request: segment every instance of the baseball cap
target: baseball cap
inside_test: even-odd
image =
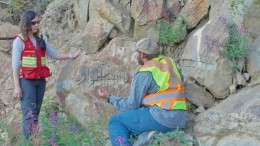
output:
[[[139,40],[136,45],[136,50],[144,53],[145,54],[152,55],[161,53],[160,52],[159,47],[157,43],[158,42],[156,42],[153,40],[149,38],[144,38],[140,40]]]

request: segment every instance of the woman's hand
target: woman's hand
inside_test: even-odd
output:
[[[99,96],[104,99],[108,99],[109,95],[108,91],[102,88],[101,87],[98,91]]]
[[[81,53],[81,50],[78,50],[73,53],[72,54],[71,58],[74,59],[78,57]]]
[[[15,87],[14,91],[13,96],[14,97],[18,100],[22,97],[22,91],[20,87]]]

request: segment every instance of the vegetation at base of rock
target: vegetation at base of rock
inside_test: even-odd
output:
[[[245,0],[231,0],[230,6],[229,10],[230,10],[231,17],[233,17],[237,15],[238,14],[244,13],[247,12],[248,8],[249,7],[245,4]]]
[[[64,113],[60,113],[58,114],[52,113],[48,115],[44,113],[40,115],[40,121],[39,132],[34,132],[31,136],[32,140],[30,141],[25,140],[24,136],[20,136],[18,139],[17,144],[20,145],[22,144],[27,146],[34,145],[43,145],[41,146],[48,145],[48,144],[53,146],[56,145],[104,145],[105,143],[105,138],[103,134],[103,131],[105,127],[103,127],[101,121],[92,121],[87,124],[89,128],[85,129],[77,122],[77,120],[73,117],[67,117]]]
[[[232,23],[227,26],[229,31],[229,37],[226,42],[224,42],[223,48],[225,48],[225,49],[224,53],[226,58],[231,62],[231,65],[234,70],[239,70],[238,63],[238,61],[245,58],[246,54],[246,48],[248,45],[248,41],[244,35],[240,32],[239,33],[238,28],[236,24]]]
[[[9,130],[6,122],[4,119],[1,119],[0,122],[0,135],[1,133],[0,138],[0,145],[4,145],[4,142],[5,144],[8,139],[8,135],[10,135],[9,131],[7,130]]]
[[[171,23],[167,20],[162,20],[159,25],[159,44],[162,45],[168,45],[172,46],[180,41],[180,36],[183,36],[183,34],[186,34],[186,24],[185,24],[180,20],[174,22],[176,23]]]
[[[164,145],[163,143],[170,142],[170,145],[179,146],[186,146],[191,145],[195,143],[195,141],[190,139],[186,137],[185,138],[185,133],[184,131],[176,130],[175,131],[166,133],[164,134],[160,133],[156,135],[155,136],[155,140],[152,144],[152,146],[160,146],[161,144]]]
[[[258,6],[259,8],[260,6],[260,0],[254,0],[254,2],[253,0],[254,4]]]

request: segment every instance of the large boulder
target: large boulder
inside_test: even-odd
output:
[[[104,100],[98,97],[97,90],[100,88],[104,88],[108,90],[111,94],[119,96],[124,97],[128,96],[130,87],[130,76],[134,74],[135,69],[137,66],[134,56],[135,55],[132,50],[134,49],[135,42],[130,40],[129,38],[114,38],[101,52],[91,56],[89,55],[82,55],[78,58],[76,60],[70,61],[64,64],[58,79],[56,90],[58,96],[60,100],[61,105],[63,106],[67,113],[74,115],[83,125],[87,126],[87,122],[93,120],[107,120],[108,116],[116,112],[114,108]]]
[[[251,77],[260,79],[260,64],[259,66],[260,59],[259,57],[260,53],[260,35],[250,47],[249,45],[247,56],[247,70]]]
[[[248,8],[248,12],[246,14],[244,19],[243,20],[244,27],[247,32],[248,32],[250,36],[253,40],[259,37],[260,35],[260,14],[259,3],[258,5],[254,4],[253,4]],[[256,0],[255,2],[257,2]]]
[[[198,115],[195,120],[194,133],[196,136],[196,138],[201,146],[206,146],[210,145],[223,146],[227,145],[242,146],[246,145],[249,146],[253,146],[260,145],[260,135],[259,131],[260,127],[260,94],[259,90],[260,86],[259,84],[255,84],[254,86],[248,87],[242,90],[236,94],[230,96],[225,100],[216,106]]]
[[[0,92],[0,102],[2,102],[5,106],[10,107],[15,105],[15,101],[13,97],[12,98],[13,88],[13,80],[12,76],[11,59],[11,55],[12,45],[13,39],[11,40],[0,40],[0,67],[1,65],[0,72],[0,84],[2,89]],[[8,23],[0,23],[0,32],[1,36],[0,37],[13,37],[17,34],[19,33],[19,28],[16,26],[12,25]]]
[[[72,40],[74,35],[73,36],[73,32],[75,32],[78,27],[77,19],[76,18],[73,9],[71,1],[67,0],[56,0],[51,3],[47,8],[43,16],[42,15],[42,20],[40,24],[41,31],[44,35],[48,36],[49,40],[54,47],[55,48],[59,49],[60,48],[66,44],[68,45],[68,41]]]
[[[187,43],[180,61],[180,64],[184,75],[186,76],[191,75],[200,85],[204,85],[210,92],[214,97],[219,98],[225,98],[230,94],[229,87],[236,84],[233,79],[234,73],[233,73],[230,61],[225,57],[224,52],[224,48],[222,48],[224,42],[228,37],[229,33],[228,32],[227,25],[231,19],[230,10],[230,1],[211,1],[209,2],[197,0],[192,2],[192,4],[202,4],[198,2],[204,2],[211,6],[209,14],[209,19],[201,22],[202,25],[198,26],[190,35],[187,41]],[[241,25],[244,15],[239,13],[235,16],[237,21],[233,21],[237,24],[239,30],[243,27]],[[240,68],[244,68],[245,61],[243,60],[238,64],[242,64]]]
[[[102,2],[100,6],[98,8],[99,15],[103,18],[111,23],[121,32],[125,33],[129,33],[131,25],[131,18],[130,13],[119,7],[115,4],[111,2],[106,0],[102,0]]]
[[[106,20],[102,18],[97,18],[95,19],[90,19],[82,35],[82,46],[85,48],[83,48],[86,52],[86,54],[89,54],[97,52],[99,48],[103,45],[108,38],[109,35],[114,26],[114,25],[110,23]]]
[[[183,18],[187,25],[187,28],[190,29],[194,28],[208,13],[209,6],[209,1],[207,0],[188,0],[185,5],[181,10],[180,12],[180,16]]]
[[[151,21],[154,21],[159,19],[162,18],[162,14],[164,3],[164,1],[144,0],[132,0],[131,11],[131,15],[134,19],[135,21],[135,25],[144,25]]]
[[[87,23],[89,18],[88,19],[89,11],[89,6],[90,0],[75,0],[71,1],[73,2],[73,10],[75,13],[75,15],[79,24],[79,25],[82,29]]]
[[[207,109],[213,106],[214,104],[214,99],[212,95],[206,91],[205,87],[202,87],[193,82],[189,80],[186,80],[185,83],[185,91],[187,99],[192,103],[199,107],[201,106],[206,109]]]
[[[224,25],[217,21],[212,20],[208,22],[203,27],[196,30],[190,37],[185,48],[182,56],[180,61],[180,65],[182,69],[184,76],[192,76],[200,85],[204,85],[213,95],[214,97],[221,98],[226,98],[229,94],[229,88],[232,84],[232,69],[227,59],[221,53],[221,49],[220,45],[223,41],[227,33]],[[218,28],[216,31],[216,26]]]

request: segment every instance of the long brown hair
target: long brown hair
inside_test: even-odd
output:
[[[20,31],[23,35],[27,35],[32,29],[31,28],[32,24],[31,26],[31,21],[37,16],[36,12],[29,10],[27,11],[25,11],[22,16],[20,22]],[[39,31],[35,34],[33,35],[38,36]]]

